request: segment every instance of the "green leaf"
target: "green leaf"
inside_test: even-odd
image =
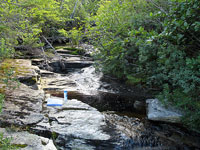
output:
[[[188,27],[188,23],[186,22],[184,22],[184,26],[187,27]]]
[[[177,35],[179,40],[184,36],[183,34],[179,34]]]

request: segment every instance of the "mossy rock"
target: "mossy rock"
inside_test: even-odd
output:
[[[37,81],[37,75],[34,71],[34,69],[31,64],[31,62],[30,60],[16,59],[5,59],[0,65],[0,92],[3,93],[5,92],[6,88],[8,88],[10,84],[11,85],[18,84],[17,81],[18,83],[17,79],[21,82],[25,82],[31,85],[35,84]]]
[[[44,53],[48,56],[46,57],[49,57],[51,58],[55,56],[55,54],[51,51],[49,50]]]
[[[65,46],[56,46],[55,49],[58,50],[66,50],[71,51],[71,54],[74,55],[84,55],[85,54],[85,50],[81,48],[73,47],[72,47],[68,45],[63,45]]]
[[[27,64],[23,64],[18,61],[16,60],[18,59],[7,59],[3,61],[0,66],[0,75],[1,73],[5,74],[5,71],[12,69],[14,73],[14,76],[22,75],[30,73],[30,72],[29,68],[30,69]]]

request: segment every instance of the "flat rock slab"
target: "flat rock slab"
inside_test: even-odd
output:
[[[72,80],[68,77],[63,77],[59,75],[58,76],[46,78],[42,78],[41,81],[41,88],[44,90],[60,91],[62,91],[62,94],[65,88],[66,90],[66,87],[68,91],[72,91],[76,90],[77,92],[78,88],[77,83]]]
[[[40,69],[40,75],[43,77],[47,76],[54,75],[54,73],[50,71]]]
[[[68,62],[81,61],[91,61],[93,60],[89,57],[68,57],[64,59],[68,61]],[[92,61],[91,63],[93,63]]]
[[[5,124],[5,125],[9,124],[24,125],[28,125],[35,124],[39,122],[43,119],[43,115],[40,113],[42,110],[42,105],[44,98],[44,92],[40,90],[35,90],[31,88],[31,87],[24,84],[21,84],[20,86],[11,92],[8,92],[6,95],[6,99],[4,102],[3,110],[1,114],[0,115],[0,119],[1,123]]]
[[[59,49],[55,51],[58,53],[61,54],[70,54],[74,51],[68,50]]]
[[[95,72],[95,68],[92,66],[91,66],[72,73],[70,73],[66,76],[62,76],[58,74],[57,74],[54,76],[46,78],[42,78],[41,80],[43,89],[46,90],[62,91],[65,89],[67,89],[69,91],[85,92],[87,96],[87,94],[91,94],[93,95],[97,93],[86,93],[89,91],[96,91],[100,88],[101,84],[100,79],[102,76],[102,75],[100,72],[99,74]]]
[[[96,109],[82,102],[75,99],[71,99],[73,100],[68,100],[60,107],[46,107],[46,104],[43,105],[44,109],[43,114],[44,112],[44,116],[48,116],[49,117],[45,119],[39,123],[33,128],[32,129],[36,131],[46,133],[50,132],[52,133],[56,133],[58,137],[56,140],[57,145],[58,145],[64,149],[71,148],[75,148],[77,149],[79,147],[84,148],[84,147],[89,150],[96,141],[99,141],[101,144],[105,142],[110,140],[111,136],[104,131],[104,129],[107,125],[105,120],[105,116]],[[91,143],[90,144],[85,141],[90,141]]]
[[[19,148],[22,150],[57,150],[57,149],[53,143],[54,142],[50,139],[42,137],[32,134],[31,134],[27,132],[23,132],[7,131],[6,129],[2,128],[0,128],[0,132],[4,134],[4,137],[11,138],[12,138],[11,143],[11,144],[18,145],[19,145],[24,148]]]
[[[181,119],[181,118],[183,115],[179,112],[174,109],[170,108],[168,108],[164,107],[162,103],[157,99],[149,99],[145,102],[147,103],[147,116],[149,120],[157,121],[161,121],[173,123],[179,123]]]
[[[68,60],[64,62],[65,68],[65,69],[70,68],[82,68],[91,66],[93,63],[92,61],[83,60],[79,60],[69,61]]]
[[[65,58],[67,57],[67,58],[80,57],[82,56],[79,55],[67,54],[58,54],[61,56]]]
[[[49,118],[56,121],[51,122],[51,130],[57,133],[64,135],[73,136],[77,138],[87,139],[94,140],[98,139],[99,140],[107,140],[111,137],[102,131],[102,126],[106,126],[104,115],[103,115],[98,111],[94,108],[80,101],[74,99],[72,100],[68,100],[62,107],[58,107],[53,110],[50,110],[49,114]]]

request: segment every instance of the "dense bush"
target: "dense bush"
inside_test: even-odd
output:
[[[180,3],[172,5],[169,14],[165,14],[166,19],[163,23],[164,30],[157,39],[157,41],[159,40],[166,44],[164,47],[164,51],[157,51],[163,53],[157,58],[158,62],[159,72],[162,76],[162,85],[164,85],[162,94],[163,99],[167,99],[178,107],[182,108],[186,112],[186,116],[183,121],[187,124],[194,129],[200,129],[200,117],[199,119],[200,111],[200,76],[200,39],[200,15],[199,17],[200,9],[200,1],[196,0],[192,0],[188,1],[184,1]],[[167,72],[164,75],[163,72]]]
[[[200,118],[198,117],[200,113],[200,101],[199,97],[200,91],[200,43],[200,1],[196,0],[188,0],[190,1],[181,0],[177,1],[173,0],[166,1],[160,0],[155,1],[149,0],[150,1],[141,0],[135,1],[127,0],[120,2],[116,0],[110,1],[102,1],[99,9],[96,15],[89,19],[89,22],[96,22],[95,26],[89,27],[90,36],[95,38],[94,43],[99,48],[99,52],[96,56],[103,67],[103,71],[111,74],[126,81],[128,83],[136,86],[140,86],[157,91],[155,94],[164,102],[171,103],[177,107],[183,109],[186,113],[183,121],[192,128],[200,130]]]

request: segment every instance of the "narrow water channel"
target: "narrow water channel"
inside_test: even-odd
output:
[[[92,65],[93,63],[90,58],[79,56],[69,55],[61,51],[64,60],[65,68],[61,68],[56,60],[52,61],[50,64],[54,71],[50,72],[43,70],[41,74],[41,88],[45,91],[46,95],[59,98],[63,98],[63,91],[68,90],[68,99],[69,99],[64,108],[56,110],[56,108],[45,108],[44,112],[48,112],[51,119],[50,125],[53,127],[54,131],[57,135],[54,141],[58,148],[62,150],[66,149],[73,150],[129,150],[186,150],[192,149],[196,150],[200,148],[200,139],[198,134],[188,131],[177,125],[173,125],[157,122],[151,122],[146,119],[145,104],[141,102],[139,103],[142,107],[136,108],[133,104],[135,99],[139,100],[144,99],[147,95],[137,95],[138,91],[137,90],[127,89],[115,82],[106,82],[102,81],[102,74],[95,71],[94,67]],[[88,133],[83,132],[83,130],[88,131]],[[84,123],[78,125],[79,122]],[[82,121],[87,118],[87,121]],[[98,123],[102,124],[99,127]],[[67,119],[69,122],[65,123]],[[87,116],[83,115],[84,112]]]

